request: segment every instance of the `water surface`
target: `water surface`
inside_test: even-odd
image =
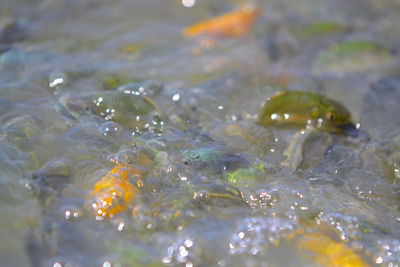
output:
[[[5,0],[0,3],[0,211],[0,259],[3,266],[329,266],[318,253],[301,245],[306,236],[320,236],[349,249],[367,266],[400,266],[400,213],[398,209],[400,176],[400,74],[399,70],[400,4],[397,0],[359,1],[332,0],[260,1],[261,14],[250,31],[239,38],[187,38],[182,33],[184,28],[195,23],[233,10],[242,4],[237,1],[199,1],[190,9],[177,0],[116,1],[38,0]],[[294,170],[286,164],[288,147],[297,134],[294,129],[265,128],[256,124],[257,115],[266,98],[284,89],[315,91],[335,99],[348,108],[369,139],[321,134],[293,160],[301,164],[301,168]],[[163,160],[151,167],[138,196],[129,206],[128,210],[110,219],[97,220],[90,210],[90,193],[97,182],[119,162],[135,162],[141,149]],[[141,99],[136,110],[128,109],[119,99],[115,105],[121,116],[117,119],[90,107],[92,100],[117,91],[140,91],[141,87],[160,110],[155,110]],[[185,161],[189,150],[206,149],[225,152],[225,157],[198,163]],[[238,169],[261,166],[255,176],[243,175],[241,181],[229,176]],[[339,49],[349,43],[368,43],[343,52]]]

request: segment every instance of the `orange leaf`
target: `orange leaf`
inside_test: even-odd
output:
[[[96,215],[96,219],[101,220],[104,218],[111,218],[116,214],[127,210],[129,205],[136,197],[138,192],[138,188],[141,184],[141,172],[137,169],[131,166],[125,166],[119,165],[115,167],[95,185],[94,189],[89,196],[92,197],[91,207]],[[139,179],[133,184],[132,178],[136,177]]]
[[[232,12],[224,14],[215,18],[203,21],[189,27],[185,28],[184,34],[189,37],[195,37],[201,35],[208,35],[218,37],[238,37],[249,31],[256,18],[257,18],[260,12],[260,7],[248,4],[241,8]]]
[[[313,258],[314,262],[323,266],[330,267],[368,267],[369,265],[361,259],[361,257],[357,254],[349,247],[342,243],[336,242],[331,239],[327,236],[321,233],[314,233],[312,234],[307,234],[303,236],[297,245],[299,249],[303,250],[312,251],[314,254]]]

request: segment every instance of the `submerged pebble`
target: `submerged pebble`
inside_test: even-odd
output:
[[[28,32],[26,22],[24,23],[21,21],[12,21],[5,23],[2,26],[0,23],[0,43],[6,44],[10,44],[21,41],[25,40],[27,38]]]
[[[133,133],[140,134],[147,131],[158,133],[163,131],[164,122],[162,112],[155,102],[140,91],[132,91],[128,90],[120,91],[116,90],[82,95],[63,95],[54,108],[62,114],[71,119],[77,120],[84,116],[92,114],[97,116],[106,121],[111,121],[115,123],[104,124],[100,130],[104,135],[119,135],[120,129],[120,125],[134,130]]]
[[[183,151],[183,163],[192,167],[199,170],[204,169],[210,168],[212,170],[220,172],[227,171],[231,171],[241,167],[244,167],[248,165],[248,161],[242,156],[237,154],[206,148],[198,148],[200,149],[188,150]]]
[[[321,129],[331,132],[342,132],[341,127],[350,123],[351,123],[351,116],[349,111],[340,103],[336,101],[315,92],[291,91],[285,91],[273,96],[267,100],[258,117],[258,123],[265,127],[277,125],[283,127],[287,126],[309,128]]]

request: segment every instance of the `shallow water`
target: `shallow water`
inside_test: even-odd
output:
[[[400,266],[400,118],[400,57],[400,2],[396,0],[358,1],[332,0],[260,1],[261,14],[248,34],[232,39],[187,38],[181,33],[184,28],[197,22],[236,9],[240,1],[199,1],[189,9],[177,0],[116,1],[38,0],[5,0],[0,3],[0,210],[0,252],[1,266],[334,266],[327,252],[321,253],[304,245],[308,237],[320,236],[349,249],[367,265]],[[351,111],[353,119],[370,138],[339,136],[321,133],[298,154],[288,156],[287,151],[298,130],[262,127],[256,124],[256,117],[266,98],[284,89],[317,91],[339,101]],[[118,162],[140,164],[143,151],[152,157],[154,165],[145,167],[147,172],[137,198],[129,205],[129,209],[109,219],[98,220],[90,210],[90,191]],[[344,42],[368,41],[380,46],[380,51],[356,48],[349,55],[339,49]],[[119,91],[139,92],[112,101],[114,113],[96,105],[100,99]],[[225,156],[197,162],[190,152],[197,149],[217,150]],[[123,100],[135,102],[135,108],[123,104]],[[233,175],[240,167],[244,171],[238,177]]]

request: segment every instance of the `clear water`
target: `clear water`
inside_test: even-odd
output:
[[[0,212],[0,266],[330,266],[315,260],[314,254],[297,245],[303,234],[321,233],[353,250],[367,265],[400,266],[400,214],[399,210],[400,184],[400,60],[400,4],[397,0],[359,1],[334,0],[260,1],[261,15],[250,32],[237,39],[188,39],[181,34],[184,27],[235,9],[240,1],[199,1],[189,9],[177,0],[84,1],[70,0],[5,0],[0,3]],[[267,97],[283,89],[300,89],[320,92],[343,103],[371,139],[322,134],[296,155],[287,155],[287,148],[296,136],[296,130],[263,128],[255,123],[256,116]],[[118,161],[129,160],[141,149],[150,149],[161,161],[151,167],[138,196],[126,211],[111,219],[97,220],[88,209],[92,188]],[[150,99],[158,105],[164,115],[160,119],[154,110],[140,114],[117,103],[118,119],[110,120],[102,112],[85,108],[91,99],[113,90],[138,90],[141,85],[145,88]],[[356,52],[322,63],[317,60],[335,44],[359,40],[373,41],[385,49],[383,54],[368,51],[358,56]],[[197,164],[185,164],[187,150],[204,148],[223,151],[232,156]],[[255,177],[234,182],[227,177],[240,167],[261,165],[264,169]],[[330,21],[341,26],[335,30],[311,31],[307,25]],[[285,164],[287,156],[302,167],[295,170]]]

